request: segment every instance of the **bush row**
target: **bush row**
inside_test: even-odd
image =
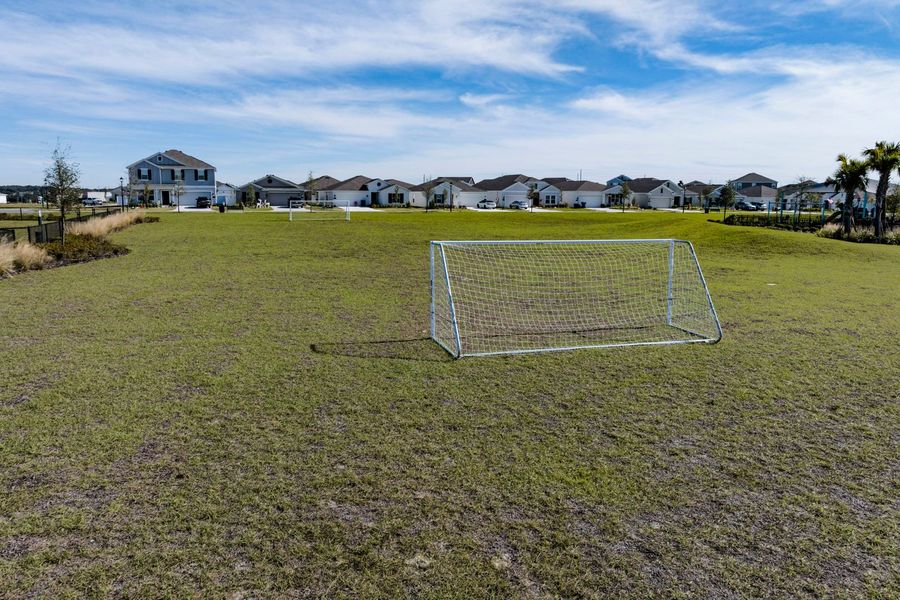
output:
[[[825,238],[843,240],[860,243],[877,243],[877,239],[873,227],[858,227],[854,228],[850,231],[849,235],[845,236],[841,225],[837,223],[825,225],[816,232],[817,236]],[[900,228],[886,230],[882,238],[882,243],[894,245],[900,245]]]

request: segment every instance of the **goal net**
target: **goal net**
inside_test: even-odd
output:
[[[289,204],[289,221],[304,221],[337,220],[350,221],[350,216],[349,203],[345,202],[340,203],[333,201],[313,201],[291,200]]]
[[[692,243],[678,240],[571,240],[567,241],[436,241],[431,243],[431,337],[455,357],[539,352],[585,348],[692,343],[716,343],[723,334]]]

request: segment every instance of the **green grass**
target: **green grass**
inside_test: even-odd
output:
[[[309,597],[387,598],[562,597],[897,597],[900,346],[900,249],[844,243],[804,234],[711,224],[705,214],[472,214],[353,215],[353,222],[289,223],[285,214],[162,214],[162,223],[139,225],[112,237],[132,249],[127,256],[15,276],[0,283],[0,596]],[[675,237],[694,241],[726,333],[716,346],[645,347],[454,361],[427,339],[429,239]]]

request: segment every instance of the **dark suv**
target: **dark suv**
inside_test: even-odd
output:
[[[196,207],[199,208],[210,208],[210,202],[209,198],[203,197],[201,197],[197,199],[196,203]]]

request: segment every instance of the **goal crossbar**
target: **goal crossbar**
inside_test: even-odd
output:
[[[718,342],[722,336],[721,326],[693,245],[689,241],[672,239],[621,239],[613,240],[498,240],[432,241],[430,257],[431,300],[430,321],[431,338],[454,357],[517,354],[597,348]]]

